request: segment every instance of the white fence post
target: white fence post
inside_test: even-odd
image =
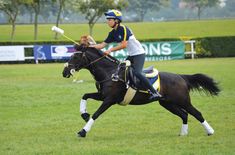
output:
[[[194,40],[187,40],[189,41],[184,41],[185,44],[190,44],[190,51],[185,51],[186,56],[187,54],[191,54],[191,58],[194,59],[195,57],[196,52],[194,48],[195,46],[194,45],[196,41]]]

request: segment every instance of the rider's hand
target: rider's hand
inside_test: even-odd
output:
[[[110,49],[106,51],[105,50],[104,55],[109,55],[112,51]]]

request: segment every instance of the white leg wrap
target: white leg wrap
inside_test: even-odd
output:
[[[91,128],[94,122],[94,121],[91,117],[88,122],[86,124],[83,129],[87,132],[90,131]]]
[[[86,111],[86,107],[87,101],[86,100],[81,99],[80,104],[80,113],[82,114],[88,112]]]
[[[188,124],[182,124],[182,126],[181,131],[179,135],[182,136],[188,135]]]
[[[212,135],[214,132],[213,128],[208,124],[206,120],[202,123],[201,122],[202,125],[205,129],[208,135]]]

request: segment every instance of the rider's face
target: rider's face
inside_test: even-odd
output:
[[[110,25],[108,26],[112,28],[115,24],[115,20],[113,19],[107,19],[107,24]]]

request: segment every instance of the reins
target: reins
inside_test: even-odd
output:
[[[95,60],[84,66],[85,68],[92,65],[93,64],[99,61],[105,57],[109,60],[113,62],[117,62],[117,61],[112,59],[106,55],[103,55],[103,56]],[[100,84],[104,82],[108,81],[112,79],[112,77],[110,77],[101,81],[97,81],[96,79],[96,83],[97,82]],[[86,55],[85,58],[87,59]]]
[[[106,55],[103,56],[95,60],[84,66],[84,68],[85,68],[97,62],[105,57]],[[85,58],[87,59],[86,56]]]
[[[80,70],[82,68],[86,68],[97,62],[106,57],[109,61],[116,63],[120,63],[119,62],[118,60],[114,60],[108,56],[106,55],[104,55],[100,57],[81,67],[78,67],[77,69],[77,65],[71,64],[67,64],[69,65],[73,65],[75,68],[75,70]],[[89,62],[89,60],[86,55],[85,52],[77,51],[78,52],[74,52],[77,53],[82,54],[82,59],[85,59],[85,61]],[[101,81],[97,81],[96,79],[96,83],[97,82],[100,84],[104,82],[108,81],[113,78],[111,77],[108,78]],[[91,69],[94,73],[94,69],[91,68]]]
[[[85,68],[97,62],[106,57],[107,59],[113,62],[119,62],[116,60],[114,60],[107,55],[105,55],[101,56],[100,58],[98,58],[86,65],[83,67]],[[88,60],[86,56],[85,57],[85,53],[84,52],[84,57]]]

